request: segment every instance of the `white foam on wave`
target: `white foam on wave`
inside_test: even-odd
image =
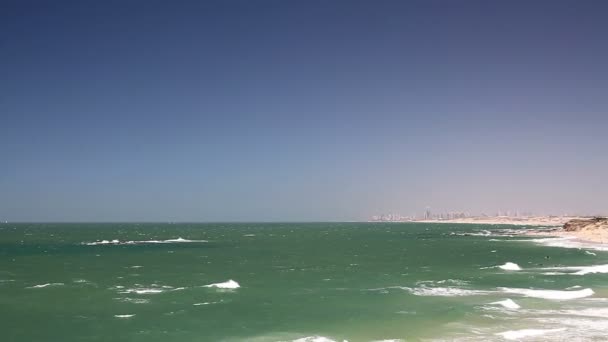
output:
[[[116,300],[123,302],[131,303],[136,304],[145,304],[150,303],[150,301],[149,299],[139,298],[132,298],[127,297],[123,298],[113,298]]]
[[[514,300],[509,299],[505,299],[505,300],[493,302],[488,304],[495,305],[500,305],[508,309],[515,310],[520,308],[522,307],[513,301]]]
[[[567,275],[570,273],[560,272],[544,272],[541,274],[546,275]]]
[[[83,284],[91,284],[91,282],[85,279],[74,279],[73,281],[74,283]]]
[[[159,241],[156,243],[180,243],[197,242],[207,242],[207,240],[190,240],[179,237],[176,239],[171,239]]]
[[[578,275],[582,275],[598,273],[608,273],[608,265],[596,265],[598,266],[593,266],[581,267],[579,271],[575,272],[574,274]]]
[[[588,288],[580,290],[561,291],[559,290],[536,290],[532,289],[512,288],[504,288],[503,286],[500,290],[506,293],[519,294],[528,297],[547,299],[554,300],[566,300],[577,299],[591,296],[595,293],[592,289]]]
[[[471,282],[467,281],[458,279],[446,279],[444,280],[440,280],[436,281],[430,280],[420,281],[416,282],[416,285],[422,285],[424,286],[430,284],[450,284],[454,285],[463,286],[467,285]]]
[[[488,230],[481,230],[481,231],[470,233],[464,233],[467,234],[470,236],[488,236],[492,235],[492,232]]]
[[[585,254],[596,256],[597,256],[597,254],[593,252],[587,251],[585,251]]]
[[[130,318],[136,315],[134,314],[121,314],[117,315],[114,315],[114,317],[119,318]]]
[[[338,342],[334,340],[323,336],[306,336],[308,337],[304,337],[293,340],[292,342]]]
[[[132,289],[128,289],[123,291],[118,292],[124,294],[129,294],[133,293],[138,294],[156,294],[164,292],[166,290],[155,288],[136,288]]]
[[[63,283],[44,283],[46,284],[33,285],[35,286],[27,287],[28,288],[33,289],[38,288],[42,288],[54,286],[62,286],[65,284]]]
[[[608,321],[603,317],[586,317],[573,315],[565,316],[561,315],[557,316],[541,317],[537,319],[538,323],[546,327],[550,326],[568,329],[558,335],[562,341],[605,341],[608,334]]]
[[[604,319],[604,323],[608,323],[607,318],[608,320],[608,307],[595,307],[581,308],[579,307],[575,309],[559,310],[538,310],[531,312],[538,315],[546,315],[545,320],[552,317],[557,320],[557,316],[563,317],[564,316],[576,316],[581,317],[600,318]],[[608,329],[608,325],[604,324],[604,328]]]
[[[152,284],[148,285],[150,286],[145,286],[141,284],[135,284],[135,287],[131,288],[126,288],[119,285],[111,287],[110,289],[121,290],[117,293],[126,294],[157,294],[169,291],[177,291],[187,289],[184,287],[175,287],[166,285]]]
[[[490,291],[474,290],[466,289],[451,287],[421,287],[414,288],[406,287],[398,287],[409,292],[414,295],[419,296],[434,296],[453,297],[470,296],[485,295],[491,293]]]
[[[555,273],[582,275],[598,273],[608,273],[608,264],[602,264],[604,265],[581,266],[573,266],[555,267],[543,268],[540,270],[550,270],[573,271],[577,272],[562,273],[564,272],[552,272]],[[546,272],[545,274],[553,273],[551,272]]]
[[[524,338],[532,337],[536,337],[548,334],[559,332],[566,330],[565,328],[561,328],[557,329],[533,329],[511,330],[495,334],[509,340],[520,340]]]
[[[82,244],[90,246],[101,245],[123,245],[146,244],[160,244],[183,243],[200,243],[209,242],[206,240],[193,240],[185,239],[180,237],[176,239],[158,240],[144,240],[122,241],[116,239],[114,240],[104,240],[92,242],[86,242]]]
[[[485,230],[480,230],[482,231],[470,232],[451,232],[450,235],[454,236],[489,236],[493,235],[491,231]]]
[[[517,271],[521,270],[521,268],[518,264],[510,262],[506,262],[505,264],[498,266],[500,269],[512,271]]]
[[[100,241],[91,242],[87,243],[83,243],[83,244],[88,245],[101,245],[116,244],[120,244],[120,241],[118,240],[102,240]]]
[[[569,268],[572,269],[578,269],[578,271],[573,273],[573,274],[578,275],[582,275],[598,273],[608,273],[608,265],[596,265],[598,266],[593,266],[581,267]]]
[[[213,302],[208,302],[194,303],[193,306],[198,306],[209,305],[222,303],[222,301],[217,301]]]
[[[553,247],[572,248],[583,249],[587,249],[599,251],[608,251],[608,246],[605,244],[581,241],[576,239],[576,237],[555,237],[524,240],[522,241],[529,241],[546,246]]]
[[[240,288],[240,285],[235,281],[231,279],[225,282],[209,284],[208,285],[204,285],[204,287],[216,288],[225,289],[235,289]]]

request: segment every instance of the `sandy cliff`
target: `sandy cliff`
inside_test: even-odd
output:
[[[590,219],[574,219],[569,221],[565,223],[563,227],[565,231],[580,231],[589,230],[608,229],[608,218],[602,217],[595,217]]]
[[[563,230],[566,234],[573,235],[580,239],[585,240],[604,243],[608,243],[608,218],[604,217],[596,217],[588,219],[574,219],[564,223]]]

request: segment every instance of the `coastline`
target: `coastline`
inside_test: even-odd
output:
[[[564,228],[559,228],[548,230],[541,230],[531,229],[524,233],[524,235],[531,236],[536,236],[560,238],[567,239],[573,242],[582,243],[580,244],[608,245],[608,227],[604,226],[598,227],[585,227],[574,230],[568,230]]]
[[[577,219],[581,219],[581,217],[576,216],[547,216],[521,217],[498,216],[496,217],[473,217],[444,220],[415,220],[411,222],[430,223],[442,223],[465,224],[478,224],[501,225],[534,226],[553,227],[560,227],[572,220]]]
[[[474,224],[503,225],[529,226],[529,229],[522,230],[521,235],[527,236],[553,238],[560,238],[567,240],[571,243],[580,244],[581,248],[591,245],[608,245],[608,225],[594,224],[592,218],[558,216],[516,217],[498,216],[500,217],[474,217],[458,219],[444,220],[418,220],[412,222],[431,223]],[[575,222],[582,226],[575,229],[565,229],[571,222]]]

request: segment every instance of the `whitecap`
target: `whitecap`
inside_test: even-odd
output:
[[[570,273],[562,272],[544,272],[541,274],[546,275],[567,275]]]
[[[91,242],[87,243],[83,243],[83,244],[91,246],[95,245],[99,245],[116,244],[120,244],[120,241],[118,240],[103,240],[99,241]]]
[[[51,286],[61,286],[65,284],[63,283],[44,283],[46,284],[33,285],[35,286],[27,287],[32,289],[37,288],[43,288]]]
[[[574,274],[578,275],[582,275],[598,273],[608,273],[608,265],[599,265],[595,266],[581,267],[579,271],[575,272]]]
[[[158,241],[158,243],[179,243],[198,242],[207,242],[207,240],[190,240],[179,237],[176,239],[170,239],[166,240]]]
[[[529,241],[546,246],[553,247],[571,248],[584,249],[588,249],[600,251],[608,251],[608,247],[606,244],[590,242],[581,241],[574,237],[566,236],[568,237],[556,237],[544,238],[525,240],[523,241]]]
[[[223,302],[223,300],[218,300],[220,301],[209,302],[205,302],[195,303],[191,305],[197,306],[210,305],[215,304],[219,304]]]
[[[488,291],[464,289],[451,287],[420,287],[416,288],[404,287],[398,287],[409,292],[414,295],[419,296],[434,296],[453,297],[468,296],[485,295],[491,292]]]
[[[336,342],[336,341],[326,337],[322,336],[309,336],[301,338],[299,338],[292,341],[294,342]]]
[[[150,300],[149,299],[139,298],[132,298],[127,297],[123,298],[114,298],[117,300],[122,302],[126,302],[136,304],[146,304],[150,302]]]
[[[588,288],[580,290],[561,291],[559,290],[536,290],[532,289],[512,288],[506,288],[498,288],[502,291],[506,293],[519,294],[527,297],[540,298],[554,300],[564,300],[577,299],[591,296],[595,293],[592,289]]]
[[[573,266],[555,267],[543,268],[540,270],[554,270],[573,271],[577,271],[568,274],[581,275],[591,274],[598,273],[608,273],[608,264],[602,264],[604,265],[581,266]]]
[[[450,235],[463,236],[491,236],[492,234],[492,232],[487,230],[480,230],[482,231],[470,232],[451,232]]]
[[[91,282],[85,279],[74,279],[73,282],[76,283],[87,284],[91,283]]]
[[[119,318],[130,318],[136,315],[134,314],[121,314],[117,315],[114,315],[114,317]]]
[[[587,251],[585,251],[585,254],[596,256],[597,256],[597,254],[593,252]]]
[[[510,330],[505,332],[497,333],[496,334],[508,340],[518,340],[529,337],[534,337],[541,336],[547,334],[564,331],[566,328],[560,328],[558,329],[530,329],[514,330]]]
[[[240,288],[240,285],[235,281],[231,279],[225,282],[209,284],[210,285],[204,285],[204,287],[211,287],[223,289],[235,289]]]
[[[493,302],[488,304],[495,305],[500,305],[508,309],[509,309],[515,310],[520,308],[522,307],[513,301],[514,300],[509,299],[505,299],[505,300]]]
[[[468,285],[469,283],[469,281],[462,280],[458,279],[445,279],[447,280],[442,280],[435,282],[438,284],[443,284],[447,283],[457,285]]]
[[[146,244],[160,244],[183,243],[202,243],[209,242],[206,240],[192,240],[186,239],[179,237],[175,239],[159,240],[143,240],[121,241],[116,239],[114,240],[104,240],[92,242],[87,242],[82,244],[92,246],[99,245],[123,245]]]
[[[567,331],[559,334],[560,339],[564,341],[605,341],[608,334],[608,325],[605,317],[591,316],[584,317],[583,315],[571,316],[542,317],[537,319],[537,322],[543,326],[548,327],[555,327],[566,328]]]
[[[124,294],[128,294],[132,293],[139,294],[156,294],[164,292],[164,290],[163,289],[153,288],[135,288],[131,289],[127,289],[118,293]]]
[[[500,268],[504,270],[514,271],[518,271],[522,269],[521,268],[518,264],[510,262],[507,262],[503,265],[497,266]]]

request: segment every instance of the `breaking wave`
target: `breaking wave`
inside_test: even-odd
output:
[[[500,305],[504,307],[505,308],[515,310],[520,308],[522,307],[513,301],[514,300],[509,299],[505,299],[505,300],[488,303],[491,305]]]
[[[89,246],[102,245],[123,245],[146,244],[159,244],[182,243],[202,243],[209,242],[206,240],[193,240],[185,239],[180,237],[176,239],[158,240],[143,240],[125,241],[121,241],[116,239],[112,240],[104,240],[92,242],[87,242],[81,243]]]
[[[564,291],[556,290],[536,290],[532,289],[512,288],[507,288],[501,287],[500,290],[506,293],[519,294],[528,297],[539,298],[553,300],[566,300],[577,299],[591,296],[595,293],[592,289],[588,288],[580,290],[569,290]]]
[[[498,266],[498,268],[505,270],[513,271],[517,271],[521,270],[521,268],[518,264],[510,262],[507,262],[503,265]]]
[[[123,302],[131,303],[136,304],[146,304],[150,302],[150,300],[149,299],[139,298],[132,298],[127,297],[123,298],[114,298],[117,300]]]
[[[570,266],[558,267],[542,268],[542,270],[554,270],[573,271],[577,272],[560,273],[563,274],[567,274],[582,275],[598,273],[608,273],[608,263],[603,265],[585,266]],[[554,273],[559,275],[560,272],[548,272],[544,274]]]
[[[608,246],[605,244],[581,241],[576,239],[576,237],[556,237],[544,238],[525,240],[523,241],[531,241],[538,244],[545,246],[552,247],[573,248],[582,249],[589,249],[599,251],[608,251]]]
[[[495,334],[509,340],[519,340],[523,338],[530,337],[536,337],[548,334],[559,332],[566,330],[565,328],[561,328],[557,329],[533,329],[511,330]]]
[[[33,285],[35,286],[27,287],[28,288],[33,289],[38,288],[42,288],[56,286],[62,286],[65,284],[63,283],[44,283],[46,284]]]
[[[186,287],[174,287],[165,285],[161,286],[154,284],[148,287],[142,286],[139,284],[135,284],[136,287],[130,288],[125,289],[124,286],[115,286],[111,289],[119,290],[118,293],[123,294],[157,294],[170,291],[175,291],[184,290]]]
[[[306,336],[308,337],[299,338],[292,341],[293,342],[336,342],[335,340],[322,336]]]
[[[466,289],[451,287],[429,287],[424,286],[415,288],[407,287],[399,287],[404,290],[405,290],[414,295],[419,296],[441,296],[448,297],[471,296],[486,295],[492,292],[491,291],[475,290]]]
[[[240,288],[240,285],[235,281],[231,279],[225,282],[209,284],[208,285],[204,285],[204,287],[216,288],[223,289],[235,289]]]
[[[164,292],[164,290],[163,289],[153,288],[137,288],[133,289],[129,289],[122,291],[118,292],[124,294],[133,294],[131,293],[138,294],[155,294]]]

